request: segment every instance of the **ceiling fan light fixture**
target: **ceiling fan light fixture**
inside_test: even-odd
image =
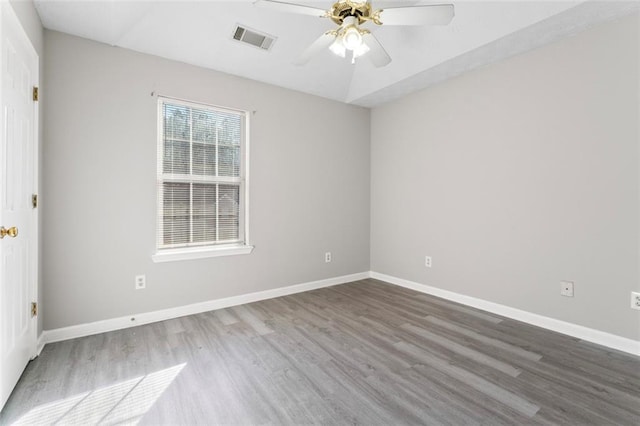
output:
[[[365,43],[361,43],[361,45],[357,48],[353,50],[353,58],[357,58],[366,54],[370,49]]]
[[[341,38],[337,37],[333,43],[329,46],[330,51],[339,57],[344,58],[346,55],[346,49],[343,43],[342,42]]]
[[[390,7],[382,9],[374,9],[371,5],[371,0],[336,0],[329,10],[325,10],[302,4],[288,3],[282,0],[255,0],[255,4],[261,6],[288,12],[314,16],[331,19],[339,27],[323,34],[305,50],[296,64],[301,65],[307,63],[312,56],[328,47],[336,55],[344,58],[348,55],[353,64],[356,58],[367,54],[376,68],[384,67],[391,62],[391,58],[384,48],[369,30],[359,27],[370,22],[377,25],[400,25],[404,26],[425,25],[447,25],[454,16],[454,4],[436,4]]]
[[[346,49],[354,51],[359,48],[362,44],[362,35],[358,29],[355,25],[346,28],[342,36],[342,40],[343,44]]]

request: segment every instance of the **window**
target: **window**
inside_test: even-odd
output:
[[[159,127],[157,188],[158,198],[157,251],[153,261],[177,260],[231,254],[249,253],[252,248],[247,244],[246,191],[247,113],[167,98],[159,98]]]

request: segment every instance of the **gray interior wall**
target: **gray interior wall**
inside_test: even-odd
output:
[[[41,92],[45,90],[44,79],[44,30],[32,0],[11,0],[10,3],[37,53],[39,57],[39,75],[40,79],[39,86]],[[42,152],[43,146],[43,126],[44,108],[41,101],[38,106],[39,114],[39,122],[38,151],[40,159],[39,166],[39,190],[41,196],[42,194],[43,170]],[[40,314],[38,317],[38,335],[43,331],[43,323],[42,306],[43,286],[42,263],[38,262],[38,298]],[[42,229],[43,216],[39,213],[39,258],[42,259],[42,237],[43,233]]]
[[[371,270],[630,338],[640,340],[640,311],[630,310],[630,292],[639,290],[639,109],[639,18],[635,16],[596,27],[573,37],[470,73],[372,110]],[[575,298],[566,298],[559,295],[561,279],[575,281]],[[433,268],[424,268],[425,254],[433,257]]]
[[[44,228],[45,330],[286,286],[369,270],[369,115],[369,110],[155,57],[97,43],[51,31],[45,31],[45,72],[48,88],[45,100],[45,188],[47,200]],[[251,243],[256,246],[253,254],[155,264],[150,260],[155,248],[157,100],[152,93],[251,111],[250,205]],[[147,275],[147,289],[134,291],[134,275]],[[333,262],[324,263],[324,252],[333,252]]]

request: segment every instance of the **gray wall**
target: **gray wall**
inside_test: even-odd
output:
[[[10,3],[16,14],[39,57],[39,74],[40,80],[39,87],[41,92],[46,91],[44,81],[44,31],[39,17],[35,8],[32,0],[11,0]],[[40,159],[39,166],[39,187],[40,197],[42,200],[43,166],[42,156],[43,144],[43,125],[44,109],[43,102],[39,102],[39,123],[38,150]],[[38,317],[38,335],[43,331],[43,303],[41,303],[43,296],[43,279],[42,262],[39,260],[38,269],[38,298],[40,315]],[[43,220],[42,210],[39,215],[39,258],[42,259],[43,254],[42,250]]]
[[[47,82],[44,161],[47,203],[44,221],[45,330],[182,305],[360,272],[369,271],[369,197],[370,191],[369,110],[291,91],[46,30],[45,37],[45,75]],[[156,186],[156,98],[151,96],[152,91],[165,95],[257,112],[251,118],[250,210],[252,254],[156,264],[150,258],[155,248]],[[134,275],[147,274],[147,290],[134,290]],[[324,251],[333,252],[333,263],[324,264]]]
[[[639,50],[638,17],[630,17],[468,74],[387,105],[369,111],[243,79],[47,31],[45,35],[46,71],[44,173],[44,256],[43,260],[45,329],[50,329],[370,270],[412,280],[630,338],[640,339],[640,315],[629,308],[629,292],[640,288],[640,245]],[[255,111],[252,119],[251,198],[251,236],[256,248],[252,255],[159,264],[152,263],[155,227],[156,103],[150,92]],[[559,296],[559,280],[576,281],[575,298]],[[147,290],[134,291],[133,276],[147,273]],[[433,269],[423,267],[425,254],[433,256]],[[325,265],[322,254],[332,250],[334,262]]]
[[[639,66],[639,20],[636,16],[598,27],[562,41],[467,74],[371,111],[372,130],[371,261],[372,270],[577,324],[636,340],[640,339],[640,311],[630,310],[630,291],[639,289]],[[559,280],[575,280],[575,298],[566,298],[559,295]],[[433,269],[424,268],[424,255],[433,256]]]

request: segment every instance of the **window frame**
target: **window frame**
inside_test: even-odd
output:
[[[236,109],[164,96],[157,95],[157,146],[156,169],[156,230],[155,253],[151,256],[154,262],[161,262],[185,260],[251,253],[254,247],[249,243],[249,187],[248,183],[249,167],[250,111]],[[213,177],[195,175],[191,173],[183,175],[173,175],[168,178],[164,171],[164,151],[165,147],[164,128],[164,117],[163,106],[166,104],[182,106],[193,109],[203,109],[226,113],[240,114],[241,118],[241,125],[243,129],[243,135],[240,142],[240,165],[239,178],[219,176]],[[235,183],[239,185],[238,241],[229,243],[207,244],[177,247],[162,244],[163,229],[164,223],[163,217],[164,199],[163,182],[196,182],[200,181],[213,184]],[[190,202],[193,203],[193,195],[190,195]],[[194,160],[191,156],[189,164]]]

